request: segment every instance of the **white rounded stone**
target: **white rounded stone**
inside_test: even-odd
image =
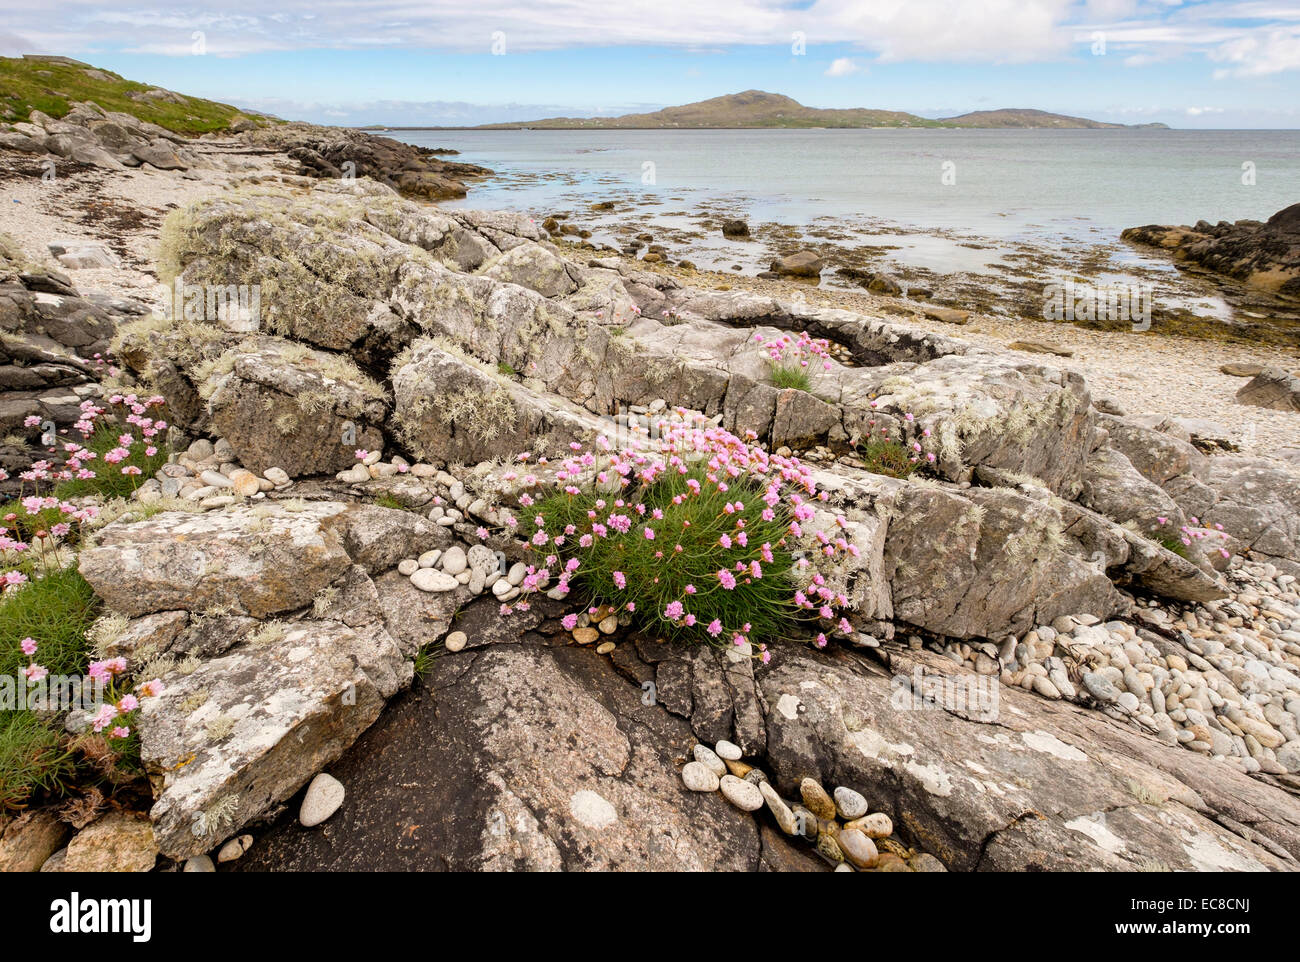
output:
[[[744,811],[755,811],[762,807],[764,803],[762,793],[757,786],[734,775],[729,774],[723,776],[719,781],[720,788],[725,798],[738,808]]]
[[[689,790],[700,792],[710,792],[718,790],[720,783],[719,776],[700,761],[691,761],[686,764],[682,771],[683,782]]]
[[[443,554],[441,561],[441,567],[447,574],[457,575],[465,571],[467,567],[467,558],[464,550],[458,545],[454,545]]]
[[[417,589],[428,592],[444,592],[456,589],[459,585],[456,578],[431,568],[421,568],[410,576],[411,582]]]
[[[742,757],[742,752],[740,748],[730,741],[722,740],[716,743],[714,750],[719,757],[725,760],[739,761]]]
[[[326,773],[320,773],[313,780],[309,786],[300,808],[299,819],[301,826],[310,828],[320,824],[332,816],[342,805],[346,794],[344,786],[336,779]]]

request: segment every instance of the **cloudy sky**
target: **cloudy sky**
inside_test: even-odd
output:
[[[888,108],[935,116],[1000,107],[1030,107],[1127,123],[1162,121],[1178,127],[1300,127],[1300,0],[667,0],[223,0],[213,7],[87,0],[0,0],[0,54],[55,53],[76,57],[136,79],[297,119],[331,123],[468,124],[549,116],[613,114],[683,103],[752,88],[781,92],[811,106]]]

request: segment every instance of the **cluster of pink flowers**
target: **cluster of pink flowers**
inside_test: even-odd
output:
[[[664,519],[663,511],[649,506],[628,489],[646,489],[668,476],[701,473],[706,485],[693,476],[671,500],[675,507],[708,494],[760,489],[763,522],[790,519],[778,537],[758,543],[746,529],[745,506],[739,499],[729,500],[717,518],[733,517],[732,528],[721,535],[718,546],[744,553],[734,564],[715,570],[716,585],[686,584],[680,597],[669,600],[659,611],[642,613],[644,618],[661,620],[676,627],[701,628],[710,636],[743,646],[750,642],[751,624],[725,625],[715,617],[705,624],[690,610],[693,600],[707,590],[734,591],[765,577],[764,564],[773,564],[775,550],[809,549],[792,564],[797,584],[790,605],[791,612],[828,623],[816,643],[826,645],[826,631],[851,632],[852,626],[836,611],[847,606],[848,598],[828,588],[826,578],[814,569],[809,555],[829,559],[858,555],[858,549],[844,537],[845,518],[836,516],[830,530],[810,530],[817,515],[814,504],[828,500],[813,482],[811,468],[794,459],[770,454],[757,444],[751,431],[744,440],[718,427],[686,424],[686,410],[678,410],[679,421],[664,421],[653,449],[612,450],[606,438],[598,438],[591,450],[573,444],[574,452],[554,469],[555,484],[564,492],[573,495],[596,486],[593,493],[612,492],[606,497],[595,497],[587,513],[587,530],[579,533],[572,523],[559,530],[548,530],[544,516],[537,514],[528,542],[545,557],[540,565],[529,566],[523,596],[551,585],[558,596],[565,595],[584,564],[579,553],[560,566],[561,551],[576,535],[579,548],[590,549],[600,540],[628,536],[655,543],[653,558],[666,564],[685,551]],[[618,593],[635,591],[624,571],[615,570],[608,575]],[[609,607],[616,611],[636,611],[636,601],[616,601]],[[764,643],[757,644],[761,660],[771,657]],[[576,614],[563,619],[566,629],[578,624]],[[523,605],[502,605],[503,614]]]
[[[166,401],[160,396],[142,398],[134,394],[119,395],[109,397],[109,405],[123,409],[123,421],[133,429],[118,435],[117,445],[104,454],[102,462],[109,465],[117,465],[130,458],[137,445],[141,445],[146,455],[152,458],[158,451],[155,438],[168,428],[167,422],[152,416],[151,410],[162,406]],[[18,476],[23,480],[40,483],[93,479],[97,475],[90,465],[98,456],[82,444],[68,439],[56,444],[47,447],[47,451],[60,457],[60,465],[49,459],[38,460]],[[87,399],[80,404],[81,415],[74,427],[87,439],[93,434],[106,410]],[[24,427],[37,427],[42,423],[39,416],[32,415],[24,419]],[[140,474],[139,468],[129,465],[118,469],[123,474]],[[0,469],[0,481],[9,476]]]
[[[1189,524],[1181,526],[1178,533],[1178,538],[1184,546],[1190,547],[1194,542],[1215,539],[1224,542],[1230,536],[1225,532],[1222,524],[1214,523],[1211,529],[1205,528],[1197,517],[1188,517]],[[1225,559],[1230,558],[1231,554],[1221,542],[1216,550]],[[1158,524],[1163,527],[1170,523],[1167,517],[1161,516],[1157,518]]]
[[[166,421],[156,417],[157,410],[166,402],[161,396],[143,397],[132,394],[114,394],[108,400],[125,429],[114,439],[115,444],[100,457],[83,443],[67,439],[45,438],[48,457],[37,460],[18,475],[25,487],[30,482],[38,493],[62,482],[95,479],[97,462],[101,471],[115,470],[126,476],[139,476],[142,472],[138,465],[127,463],[138,449],[150,458],[158,454],[157,437],[169,427]],[[15,507],[0,519],[0,558],[11,562],[36,546],[42,550],[52,547],[71,533],[76,525],[93,519],[98,512],[94,506],[80,506],[48,494],[34,494],[18,498]],[[86,399],[80,405],[80,416],[74,427],[87,440],[99,428],[108,409]],[[28,575],[11,564],[10,569],[0,572],[0,589],[6,590],[27,583]],[[24,419],[25,428],[40,427],[41,418],[32,414]],[[0,480],[9,480],[9,474],[0,468]]]
[[[767,341],[762,334],[755,334],[754,339],[758,344],[765,344],[771,362],[776,366],[789,367],[809,368],[811,361],[820,360],[824,370],[829,370],[833,367],[829,352],[830,342],[825,339],[814,339],[805,331],[792,338],[789,334]]]
[[[120,739],[128,737],[131,731],[129,724],[140,705],[140,698],[157,696],[163,692],[162,682],[155,679],[136,686],[134,692],[116,696],[114,701],[102,703],[90,722],[95,733],[99,734],[111,725],[110,738]],[[126,671],[127,663],[122,657],[90,663],[88,674],[91,679],[111,689],[117,677]],[[49,675],[48,669],[34,660],[40,645],[32,638],[27,636],[20,643],[20,649],[29,662],[23,673],[28,683],[37,684]]]
[[[162,693],[163,686],[160,680],[154,679],[135,686],[134,693],[121,694],[113,701],[103,703],[91,720],[93,732],[100,733],[111,726],[109,737],[115,739],[127,738],[131,732],[130,724],[140,706],[140,698],[156,697]],[[126,672],[127,664],[124,658],[119,657],[91,663],[88,669],[89,678],[111,687],[119,676]]]
[[[931,445],[931,432],[929,428],[920,426],[911,412],[902,412],[900,429],[891,437],[892,419],[875,416],[879,402],[872,400],[869,406],[874,416],[867,420],[868,435],[864,442],[856,443],[891,442],[902,445],[909,463],[917,465],[923,461],[927,464],[934,464],[937,459],[936,453],[928,449]]]

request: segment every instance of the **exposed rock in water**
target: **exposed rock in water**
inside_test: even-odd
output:
[[[1276,213],[1265,222],[1245,220],[1234,223],[1222,222],[1212,225],[1202,221],[1191,227],[1150,225],[1125,229],[1121,239],[1170,251],[1175,259],[1232,278],[1258,290],[1276,294],[1292,302],[1300,300],[1300,204],[1295,204]]]
[[[802,251],[780,257],[773,261],[770,268],[773,273],[783,276],[808,277],[818,277],[824,264],[824,258],[812,251]]]
[[[468,191],[463,181],[493,173],[489,169],[473,164],[441,160],[438,155],[444,151],[407,144],[393,139],[355,130],[319,127],[300,122],[262,129],[247,135],[256,142],[273,144],[301,165],[301,172],[311,177],[348,179],[366,177],[389,186],[406,196],[430,200],[439,200],[464,197]]]

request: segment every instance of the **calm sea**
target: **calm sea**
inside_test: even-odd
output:
[[[588,211],[591,203],[613,200],[622,211],[607,222],[625,226],[629,205],[643,214],[647,228],[699,229],[704,215],[728,214],[789,228],[788,237],[843,238],[845,243],[879,245],[896,264],[934,271],[994,271],[1004,243],[1030,244],[1061,252],[1114,244],[1125,226],[1264,218],[1300,199],[1300,131],[1119,130],[1006,130],[408,131],[389,134],[414,144],[458,149],[459,159],[493,168],[498,175],[472,187],[468,198],[451,206],[517,209],[541,218],[559,211]],[[690,252],[692,259],[760,265],[766,252],[722,245],[714,235],[701,242],[717,256]],[[1116,261],[1151,265],[1168,261],[1116,246]]]

